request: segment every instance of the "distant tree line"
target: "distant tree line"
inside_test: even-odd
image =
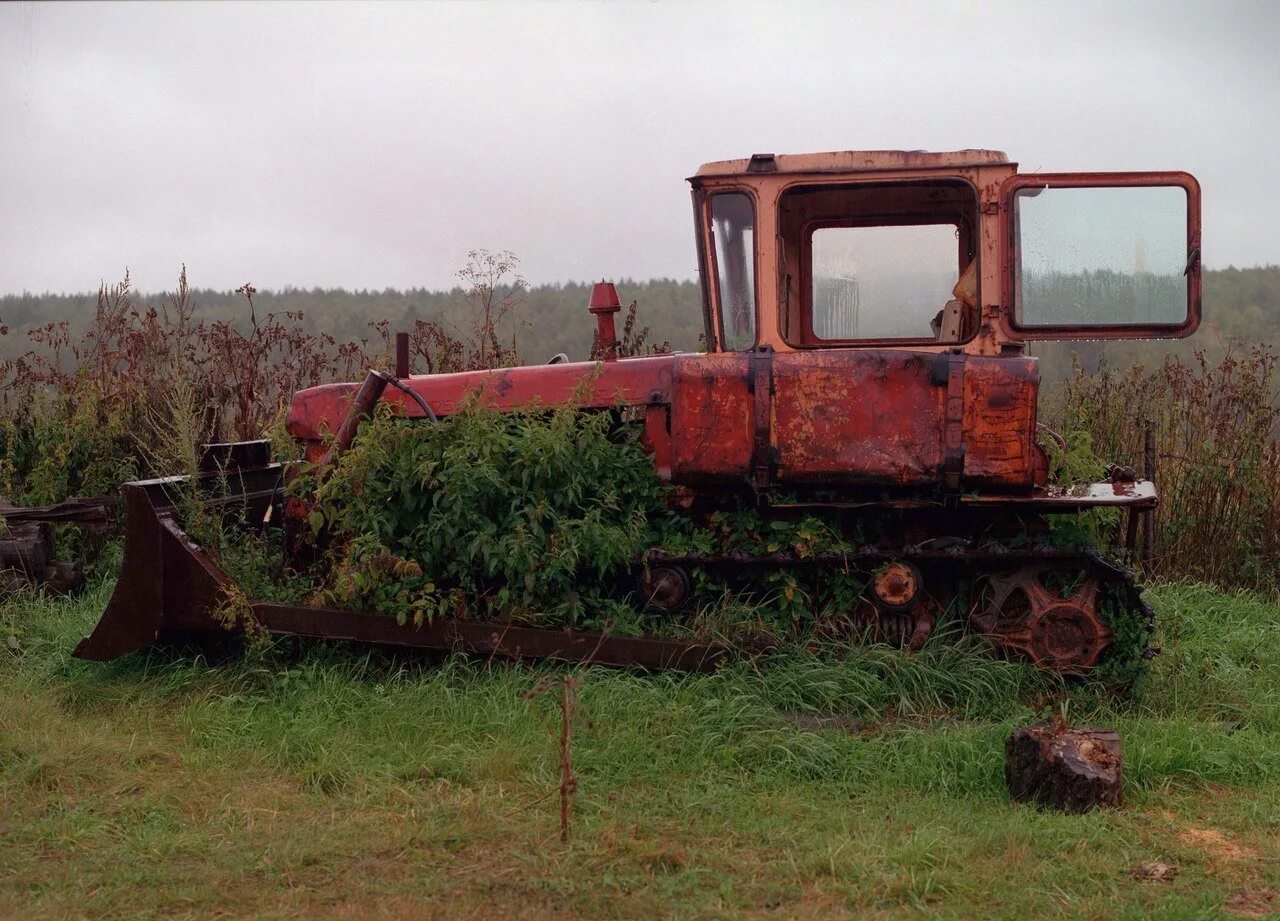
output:
[[[376,337],[375,324],[408,332],[417,320],[441,320],[465,325],[469,319],[461,315],[467,305],[466,289],[460,286],[448,290],[408,289],[358,290],[311,288],[258,289],[253,296],[258,314],[301,314],[300,325],[312,332],[326,332],[339,341]],[[596,324],[587,307],[591,290],[590,282],[530,286],[521,293],[517,312],[521,360],[538,363],[559,352],[584,360],[591,351]],[[640,322],[651,328],[650,343],[669,342],[674,349],[693,350],[699,346],[703,329],[700,288],[696,282],[661,279],[642,281],[624,279],[616,283],[624,308],[636,300]],[[14,357],[30,348],[28,332],[50,322],[69,319],[73,335],[85,329],[94,314],[97,292],[78,294],[29,294],[0,296],[0,320],[7,332],[0,340],[0,357]],[[195,319],[249,321],[246,299],[236,292],[191,288]],[[158,295],[134,294],[135,304],[160,302]]]
[[[1112,367],[1124,367],[1138,360],[1154,366],[1169,352],[1185,356],[1200,348],[1212,355],[1222,354],[1230,341],[1280,343],[1280,265],[1244,269],[1232,268],[1205,272],[1205,320],[1199,333],[1183,342],[1091,342],[1043,343],[1032,348],[1042,359],[1045,380],[1063,380],[1071,373],[1073,354],[1086,370],[1095,369],[1104,354]],[[300,325],[310,331],[328,333],[340,341],[374,338],[379,325],[408,331],[416,320],[465,321],[458,313],[467,301],[464,287],[447,290],[409,289],[306,289],[258,290],[253,299],[260,314],[301,314]],[[578,360],[590,354],[596,323],[587,311],[591,283],[533,285],[523,291],[517,313],[521,361],[536,364],[561,351]],[[623,279],[616,284],[624,306],[637,301],[639,322],[650,328],[649,342],[687,351],[699,348],[703,333],[699,287],[696,281]],[[72,335],[83,331],[92,317],[97,293],[27,295],[0,296],[0,321],[6,333],[0,337],[0,357],[15,357],[30,348],[29,332],[51,321],[70,320]],[[234,292],[192,288],[195,319],[249,321],[245,298]],[[159,296],[135,295],[135,304],[159,303]]]

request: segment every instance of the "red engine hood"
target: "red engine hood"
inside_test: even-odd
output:
[[[478,398],[483,405],[502,411],[560,405],[574,400],[587,407],[669,403],[674,354],[605,362],[584,362],[410,377],[407,383],[439,415],[450,415],[465,401]],[[295,439],[318,440],[337,430],[345,417],[359,383],[337,383],[308,388],[294,394],[287,417],[287,430]],[[394,406],[398,414],[408,417],[423,417],[423,412],[407,395],[389,387],[382,400]]]

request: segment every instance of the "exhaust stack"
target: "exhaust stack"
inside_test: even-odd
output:
[[[602,355],[604,361],[616,361],[618,357],[618,342],[616,332],[615,316],[620,310],[620,302],[614,284],[604,281],[594,284],[589,304],[589,311],[596,316],[598,326],[593,354]]]

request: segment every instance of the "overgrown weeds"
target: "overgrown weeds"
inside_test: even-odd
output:
[[[438,615],[503,615],[518,620],[547,620],[579,625],[588,612],[584,597],[608,594],[583,587],[612,577],[644,549],[652,512],[660,510],[658,478],[632,430],[607,413],[583,413],[570,406],[541,413],[501,414],[478,407],[449,416],[430,426],[413,425],[384,414],[363,426],[352,447],[314,489],[305,476],[294,483],[295,491],[310,498],[312,528],[327,532],[339,557],[322,600],[332,604],[363,606],[420,622]]]
[[[1050,412],[1069,437],[1084,438],[1096,454],[1145,473],[1144,447],[1148,431],[1154,437],[1161,501],[1158,508],[1153,576],[1166,579],[1200,579],[1221,585],[1273,592],[1280,590],[1280,393],[1276,351],[1266,346],[1228,352],[1217,364],[1200,352],[1190,364],[1172,356],[1156,369],[1137,364],[1122,372],[1103,365],[1097,373],[1087,373],[1079,367],[1053,399]]]
[[[366,368],[389,365],[394,331],[388,321],[371,322],[365,337],[340,341],[328,333],[310,331],[300,313],[260,313],[254,300],[257,290],[248,282],[238,290],[243,307],[240,319],[195,320],[195,306],[184,266],[174,291],[155,307],[136,303],[128,274],[119,284],[101,286],[87,331],[75,336],[68,318],[30,330],[31,348],[17,358],[0,362],[0,493],[20,504],[44,504],[71,497],[112,494],[123,480],[138,476],[167,475],[188,470],[202,443],[259,438],[277,428],[292,393],[307,386],[362,377]],[[411,332],[411,355],[428,373],[517,364],[518,309],[524,285],[514,255],[473,251],[458,276],[464,281],[462,319],[418,320]]]

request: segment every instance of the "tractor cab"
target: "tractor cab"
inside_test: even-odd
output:
[[[704,164],[691,179],[702,273],[708,352],[886,347],[932,350],[959,348],[970,354],[1016,354],[1029,339],[1178,338],[1195,331],[1200,315],[1200,194],[1195,178],[1182,172],[1023,174],[999,151],[965,150],[955,152],[881,151],[786,155],[759,154],[747,159]]]

